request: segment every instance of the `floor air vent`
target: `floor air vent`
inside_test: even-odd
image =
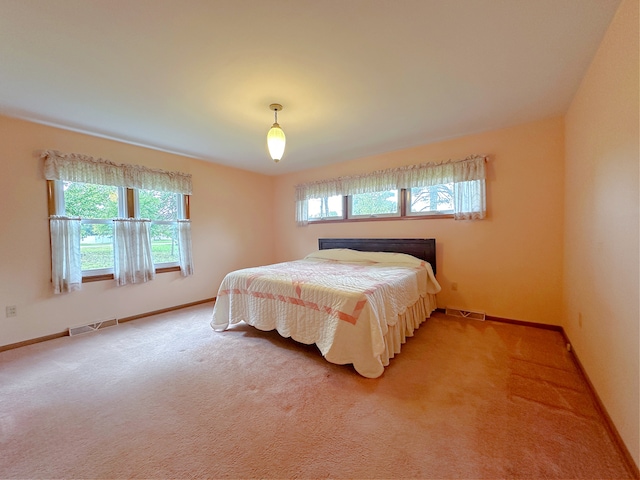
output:
[[[112,326],[118,325],[118,319],[112,319],[81,326],[73,327],[69,327],[69,335],[72,336],[80,334],[95,331],[104,328]]]
[[[446,307],[446,315],[457,316],[467,318],[484,321],[485,319],[485,312],[480,312],[450,307]]]

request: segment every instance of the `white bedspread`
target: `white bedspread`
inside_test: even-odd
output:
[[[244,322],[264,331],[276,329],[281,335],[306,344],[315,343],[327,361],[339,364],[352,364],[361,375],[372,378],[380,376],[385,366],[399,347],[389,350],[389,334],[415,304],[428,305],[419,311],[428,316],[435,306],[431,297],[440,290],[430,265],[414,257],[402,254],[357,252],[345,249],[318,251],[301,260],[235,271],[225,277],[220,287],[214,308],[211,326],[218,331],[226,329],[229,325]],[[406,331],[402,324],[401,341],[413,332],[413,327]]]

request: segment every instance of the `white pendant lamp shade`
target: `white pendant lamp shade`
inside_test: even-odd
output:
[[[286,138],[284,133],[277,121],[277,112],[283,108],[280,104],[273,104],[269,106],[275,113],[275,121],[267,135],[267,144],[270,155],[274,162],[279,162],[283,155],[286,143]]]
[[[267,140],[268,148],[270,155],[274,162],[279,162],[283,155],[285,147],[286,142],[286,138],[284,132],[280,127],[278,123],[274,123],[269,131],[267,136]]]

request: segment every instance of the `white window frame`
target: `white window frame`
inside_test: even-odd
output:
[[[65,199],[64,192],[64,185],[65,181],[59,180],[54,180],[54,203],[55,215],[66,215]],[[114,266],[107,268],[82,269],[82,277],[90,277],[114,274]],[[126,188],[122,187],[115,187],[118,192],[118,215],[122,217],[126,216]],[[112,219],[102,219],[84,218],[80,221],[82,225],[89,224],[113,224]],[[83,182],[65,182],[68,183],[85,183]]]
[[[353,211],[353,195],[347,195],[347,218],[356,219],[365,219],[388,218],[398,218],[402,217],[402,196],[403,192],[401,188],[396,190],[397,203],[397,207],[396,212],[390,213],[354,214]],[[369,192],[372,193],[382,193],[380,192]],[[387,191],[391,192],[394,190],[389,190]],[[382,191],[386,192],[387,190]]]
[[[176,196],[177,210],[177,216],[176,220],[155,220],[151,219],[151,226],[156,225],[174,225],[176,229],[176,233],[177,235],[178,224],[178,220],[182,220],[185,219],[185,199],[183,194],[177,193],[172,193]],[[134,218],[141,218],[140,213],[139,189],[133,188],[133,194]],[[154,262],[154,266],[156,269],[169,268],[179,266],[179,261],[173,262]]]
[[[438,216],[449,216],[454,214],[454,210],[453,208],[446,210],[435,210],[419,211],[413,212],[411,209],[412,197],[411,188],[407,188],[405,191],[406,199],[406,207],[405,216],[410,217]],[[434,185],[430,187],[413,187],[416,188],[436,188],[441,185],[451,185],[452,193],[453,197],[453,183],[446,184]]]
[[[115,187],[118,191],[118,214],[120,218],[130,218],[129,213],[133,213],[133,218],[140,218],[139,211],[138,188]],[[64,180],[49,180],[53,183],[52,208],[51,214],[64,216],[66,213],[64,191]],[[176,229],[178,228],[178,220],[182,220],[187,219],[187,195],[175,192],[177,204],[177,219],[174,221],[152,221],[151,224],[164,224],[175,225]],[[107,268],[85,269],[82,270],[82,278],[100,277],[114,274],[114,267]],[[153,263],[157,273],[161,269],[168,269],[179,268],[179,261],[173,262],[163,262]],[[112,224],[113,219],[102,219],[82,218],[81,224]],[[133,198],[133,205],[129,205],[129,198]],[[67,181],[67,183],[90,183],[88,182],[71,182]],[[130,196],[128,191],[132,191]]]
[[[331,198],[335,197],[339,197],[342,205],[342,215],[338,216],[322,216],[310,218],[309,219],[310,222],[321,222],[340,221],[344,220],[345,216],[346,208],[345,201],[343,196],[337,196],[327,197],[327,202]],[[322,198],[313,198],[306,201],[308,202],[312,200],[322,200]]]

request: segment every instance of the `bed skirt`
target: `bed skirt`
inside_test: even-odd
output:
[[[394,325],[388,326],[388,332],[384,337],[385,349],[380,358],[384,367],[389,365],[389,360],[401,351],[401,346],[406,342],[406,338],[413,336],[414,331],[426,320],[437,307],[435,294],[428,294],[424,297],[422,297],[405,311],[405,313],[398,316],[398,322]]]
[[[397,315],[397,321],[392,325],[380,325],[377,318],[372,318],[368,303],[356,324],[330,317],[333,328],[315,330],[304,328],[306,316],[302,314],[299,318],[289,313],[276,311],[282,302],[274,299],[246,297],[255,302],[249,305],[260,306],[260,312],[244,309],[242,314],[234,316],[230,323],[235,324],[242,321],[262,331],[276,330],[281,336],[306,344],[315,344],[328,362],[341,365],[353,364],[354,369],[361,375],[368,378],[376,378],[382,375],[385,367],[389,365],[390,359],[400,352],[402,345],[431,314],[436,308],[436,294],[427,294],[405,309],[404,313]],[[215,319],[229,320],[229,295],[217,298],[211,325],[214,330],[221,331],[227,328],[229,323],[222,324]],[[265,310],[265,305],[271,308]]]

